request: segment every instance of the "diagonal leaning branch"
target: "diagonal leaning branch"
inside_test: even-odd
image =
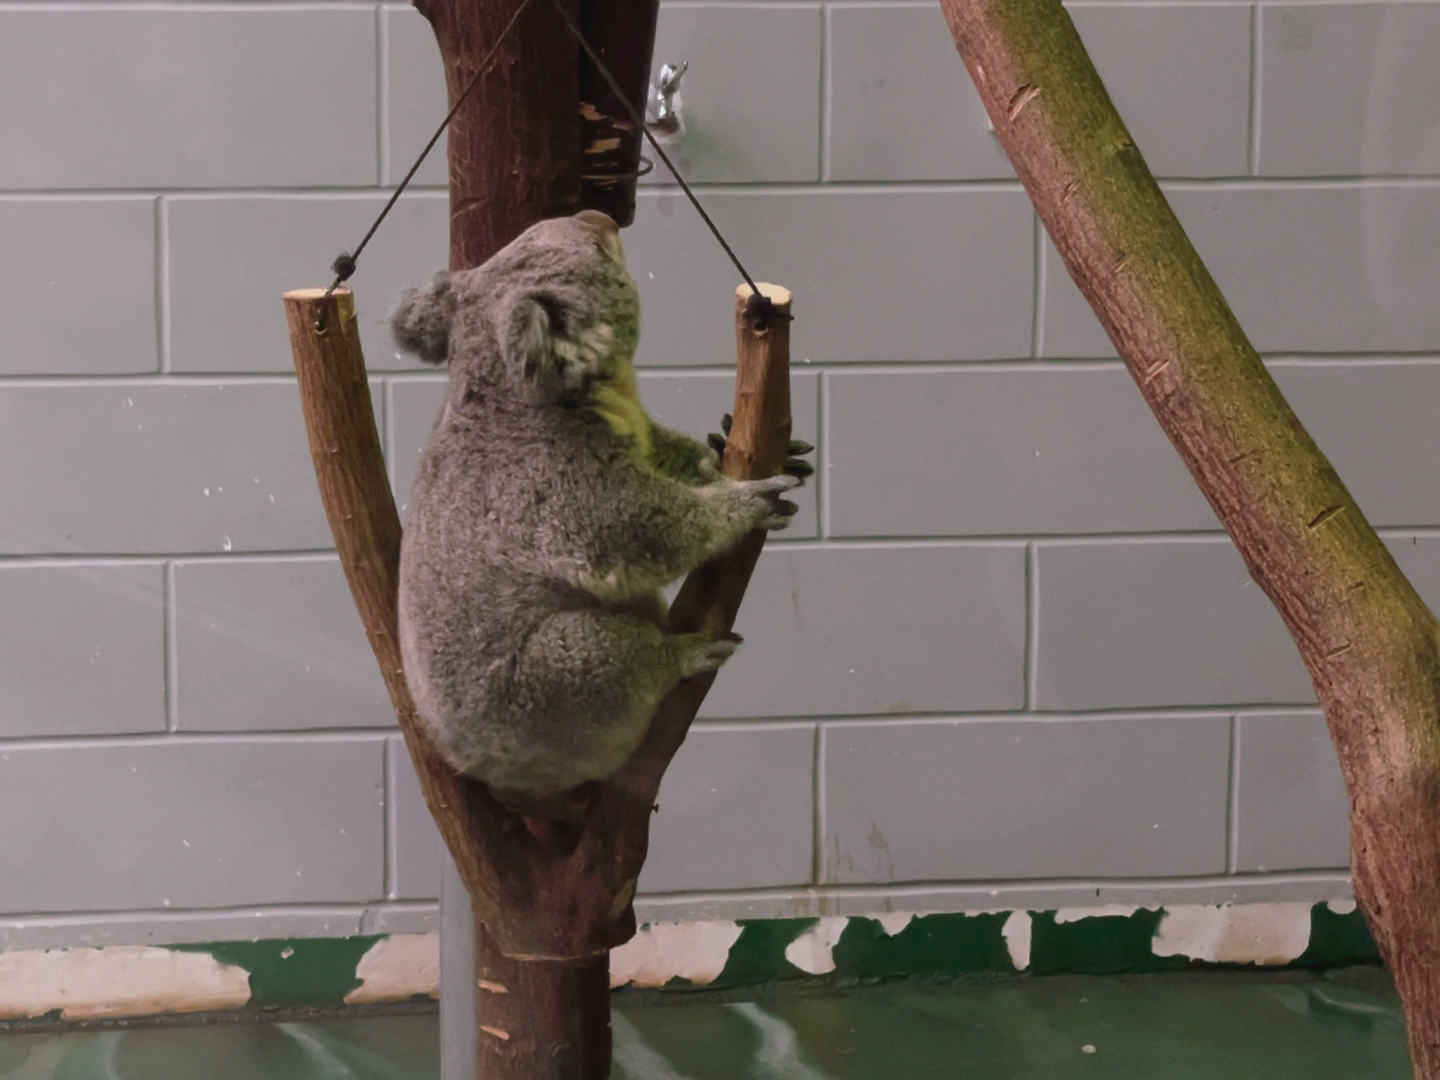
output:
[[[1104,326],[1152,410],[1236,545],[1256,581],[1279,610],[1305,661],[1336,746],[1352,805],[1352,861],[1355,890],[1404,1001],[1417,1077],[1440,1076],[1440,628],[1277,388],[1176,219],[1119,117],[1059,0],[941,0],[952,35],[1012,163],[1065,264]]]

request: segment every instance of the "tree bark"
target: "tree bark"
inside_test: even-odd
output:
[[[591,880],[583,824],[587,796],[535,808],[534,816],[521,819],[496,802],[482,786],[461,780],[425,783],[444,764],[405,728],[429,805],[443,832],[475,904],[475,971],[485,973],[477,997],[477,1076],[512,1077],[605,1077],[609,1072],[607,949],[634,933],[628,895],[615,911],[614,882]],[[604,210],[624,226],[632,221],[641,130],[623,120],[623,110],[547,0],[532,0],[485,73],[480,66],[517,7],[488,0],[415,0],[415,7],[430,21],[440,49],[452,108],[478,72],[480,77],[454,116],[449,129],[450,267],[456,270],[479,265],[536,221],[591,207]],[[643,114],[658,0],[561,0]]]
[[[582,198],[586,208],[602,210],[624,228],[634,221],[637,172],[642,151],[643,127],[635,124],[628,111],[583,51],[580,57],[580,122],[582,149]],[[659,0],[585,0],[581,14],[581,30],[643,119],[647,97]]]
[[[579,46],[552,5],[554,0],[532,0],[452,120],[448,132],[451,270],[459,270],[479,265],[537,220],[572,214],[582,209]],[[492,46],[518,8],[520,0],[415,0],[415,8],[431,23],[441,54],[451,107],[474,78]],[[580,0],[561,0],[574,18],[580,18]]]
[[[1417,1078],[1440,1079],[1440,648],[1440,628],[1282,396],[1180,226],[1110,101],[1060,0],[941,0],[952,35],[1012,163],[1065,264],[1096,313],[1152,410],[1236,545],[1253,577],[1279,610],[1305,661],[1335,744],[1352,804],[1352,873],[1356,894],[1403,1000]]]

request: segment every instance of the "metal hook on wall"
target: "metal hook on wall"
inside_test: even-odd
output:
[[[646,127],[658,140],[667,144],[679,141],[684,132],[684,122],[681,112],[683,101],[679,92],[680,82],[688,67],[688,61],[683,60],[677,65],[663,63],[649,91],[645,119]]]

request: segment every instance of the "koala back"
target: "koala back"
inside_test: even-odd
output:
[[[612,770],[633,750],[642,717],[617,715],[617,690],[604,680],[624,680],[647,662],[644,656],[614,656],[614,673],[580,671],[594,686],[564,689],[577,665],[594,670],[610,661],[595,640],[566,638],[553,646],[559,656],[536,655],[537,644],[557,626],[588,627],[586,612],[622,613],[662,634],[665,610],[657,595],[605,603],[568,583],[597,536],[624,545],[626,484],[638,478],[650,424],[635,395],[631,363],[638,334],[638,304],[614,227],[583,216],[538,223],[479,269],[437,275],[428,287],[405,294],[391,324],[398,343],[428,362],[449,364],[449,386],[444,406],[421,458],[402,546],[399,625],[407,677],[426,728],[452,766],[497,787],[537,790],[563,788]],[[633,647],[628,642],[606,647],[613,654]]]

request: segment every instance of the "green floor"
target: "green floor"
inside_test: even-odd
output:
[[[752,1000],[695,1000],[676,995],[618,996],[615,1014],[615,1080],[924,1080],[941,1077],[980,1080],[1257,1080],[1400,1080],[1410,1077],[1396,998],[1383,974],[1375,969],[1349,969],[1324,976],[1176,975],[1041,978],[943,989],[895,986],[826,994],[763,994]],[[0,1033],[0,1079],[15,1080],[426,1080],[438,1077],[438,1027],[434,1012],[282,1022],[233,1022],[62,1032]]]

